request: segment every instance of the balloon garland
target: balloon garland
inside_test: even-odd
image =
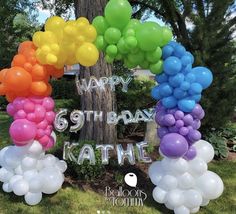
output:
[[[45,151],[53,147],[56,140],[52,125],[55,118],[53,99],[49,97],[52,91],[49,81],[51,77],[58,78],[63,76],[63,65],[80,64],[84,66],[93,66],[99,58],[99,51],[104,51],[106,62],[121,61],[128,68],[134,68],[138,66],[144,69],[148,69],[156,75],[157,86],[152,89],[152,97],[159,101],[156,107],[156,122],[161,126],[158,130],[158,135],[161,139],[160,152],[165,159],[153,163],[149,169],[149,175],[153,183],[158,186],[153,191],[153,199],[180,214],[195,212],[202,206],[206,205],[210,199],[214,199],[220,196],[223,190],[223,183],[217,175],[207,170],[207,164],[214,157],[214,150],[210,144],[201,140],[201,135],[198,130],[201,124],[200,120],[204,117],[204,111],[198,103],[201,98],[201,92],[211,84],[213,78],[211,72],[207,68],[201,67],[192,68],[194,59],[191,53],[187,52],[183,46],[175,42],[170,42],[173,33],[166,27],[162,27],[153,22],[142,23],[138,20],[131,19],[132,8],[127,0],[110,0],[105,9],[105,16],[96,16],[91,25],[85,17],[65,22],[62,18],[54,16],[48,19],[45,24],[45,31],[36,32],[33,36],[33,42],[29,41],[21,43],[9,69],[3,69],[0,73],[0,95],[5,96],[9,103],[7,107],[7,113],[15,119],[10,128],[10,136],[15,146],[4,147],[0,152],[0,181],[4,183],[2,188],[6,192],[13,192],[17,195],[24,196],[27,204],[32,205],[38,204],[42,198],[42,193],[51,194],[59,190],[64,180],[64,173],[67,167],[66,163],[49,154],[45,155]]]

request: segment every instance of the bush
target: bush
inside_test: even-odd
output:
[[[5,97],[0,96],[0,110],[5,110],[6,108],[8,103],[6,99],[5,98]]]

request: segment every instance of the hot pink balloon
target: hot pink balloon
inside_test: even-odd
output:
[[[42,104],[44,108],[48,111],[52,111],[54,108],[54,104],[55,106],[53,99],[49,97],[48,97],[44,98],[44,99]]]
[[[46,113],[46,119],[49,123],[53,123],[55,119],[55,113],[52,111],[50,111]]]
[[[35,115],[35,122],[39,122],[43,120],[44,120],[46,114],[46,110],[45,109],[42,105],[36,104],[35,107],[35,113],[34,111]]]
[[[15,112],[16,114],[16,109],[15,109],[13,104],[11,103],[10,102],[7,106],[7,112],[10,116],[14,116]]]
[[[31,101],[29,100],[25,102],[24,106],[24,110],[27,114],[28,113],[34,112],[35,108],[35,104]]]

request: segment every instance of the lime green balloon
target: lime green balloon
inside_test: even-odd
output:
[[[131,69],[137,67],[137,64],[130,62],[126,57],[124,60],[124,66],[129,69]]]
[[[110,0],[107,4],[105,8],[105,17],[110,26],[115,27],[121,30],[128,24],[131,18],[132,12],[132,8],[128,1],[126,0]]]
[[[145,60],[139,64],[142,69],[148,69],[150,65],[150,63],[146,60]]]
[[[129,53],[129,50],[127,46],[126,45],[124,38],[122,37],[119,41],[117,45],[118,49],[119,52],[124,55],[125,54]]]
[[[119,54],[119,52],[115,58],[117,60],[122,60],[123,58],[122,54]]]
[[[146,22],[139,26],[136,32],[136,39],[137,37],[139,47],[144,51],[152,51],[156,50],[157,46],[160,46],[162,42],[162,29],[157,23],[153,22]]]
[[[107,45],[106,51],[107,55],[108,55],[113,58],[115,58],[118,52],[117,46],[115,45],[109,45],[108,47]]]
[[[108,55],[106,55],[105,58],[106,62],[109,63],[113,63],[114,59],[115,58],[113,58]]]
[[[154,74],[158,74],[162,73],[163,69],[163,62],[161,59],[160,61],[154,64],[151,64],[150,67],[150,71]]]
[[[129,54],[128,57],[129,62],[133,63],[133,64],[137,65],[143,62],[143,61],[145,57],[143,52],[141,51],[137,52],[139,53],[133,54]]]
[[[134,36],[135,38],[135,30],[133,29],[129,29],[123,34],[125,37]]]
[[[139,20],[135,19],[131,19],[128,24],[124,29],[123,31],[123,35],[125,35],[127,31],[132,29],[132,30],[136,31],[141,24]]]
[[[157,49],[155,51],[149,52],[146,53],[146,58],[149,62],[154,63],[158,62],[160,59],[162,55],[162,51],[160,47],[157,47]]]
[[[97,33],[100,35],[104,35],[105,31],[108,29],[109,25],[106,20],[103,16],[98,16],[96,17],[95,17],[92,23],[92,24],[96,29]]]
[[[121,33],[119,29],[111,27],[112,28],[108,28],[105,33],[104,37],[107,43],[110,44],[117,44],[119,40],[121,37]]]
[[[105,49],[107,45],[107,44],[103,36],[98,36],[95,41],[95,46],[100,50],[105,50]]]
[[[134,36],[130,36],[126,38],[125,37],[125,42],[127,46],[129,49],[133,49],[136,48],[138,43],[136,38]]]
[[[173,36],[172,31],[167,27],[162,27],[162,42],[161,47],[165,46],[166,45],[172,40]]]

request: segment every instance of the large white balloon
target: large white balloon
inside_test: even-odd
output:
[[[20,179],[14,182],[12,187],[13,191],[16,195],[21,196],[25,195],[29,190],[29,186],[27,181],[23,179]]]
[[[190,214],[190,211],[187,207],[183,206],[179,206],[181,207],[177,207],[174,209],[174,213],[177,214]]]
[[[37,175],[34,177],[32,177],[29,181],[29,191],[33,193],[41,192],[43,184],[43,181],[41,177]]]
[[[24,197],[27,204],[31,205],[35,205],[39,203],[42,199],[42,195],[41,191],[40,193],[34,193],[28,192]]]
[[[189,189],[195,186],[195,178],[189,173],[187,172],[178,177],[178,184],[180,188],[185,189]]]
[[[29,146],[28,150],[28,154],[30,154],[34,156],[39,156],[42,152],[43,149],[41,144],[37,141],[35,141]]]
[[[171,175],[166,175],[160,180],[159,185],[159,187],[165,190],[171,190],[176,188],[178,184],[176,177],[175,177]]]
[[[214,149],[211,144],[206,141],[202,140],[198,140],[200,141],[197,141],[194,145],[196,149],[197,153],[197,155],[198,157],[203,159],[206,163],[208,163],[213,160],[214,156]]]
[[[0,181],[3,182],[8,182],[14,174],[13,171],[9,170],[5,168],[1,168],[0,171]]]
[[[153,191],[153,194],[152,194],[155,201],[157,201],[159,203],[165,203],[166,201],[166,196],[167,192],[164,190],[158,187],[155,187]]]
[[[184,192],[185,202],[185,206],[191,209],[195,208],[200,206],[202,202],[202,196],[200,192],[194,189],[189,189],[191,190],[187,190]]]
[[[197,157],[198,158],[192,159],[194,160],[189,161],[189,166],[190,170],[192,173],[197,175],[197,176],[201,175],[206,172],[208,167],[207,166],[206,162],[202,159]]]
[[[184,202],[184,198],[183,191],[182,191],[178,189],[173,189],[175,190],[172,190],[168,192],[166,197],[168,204],[169,204],[173,207],[179,207],[179,206],[183,205]]]

